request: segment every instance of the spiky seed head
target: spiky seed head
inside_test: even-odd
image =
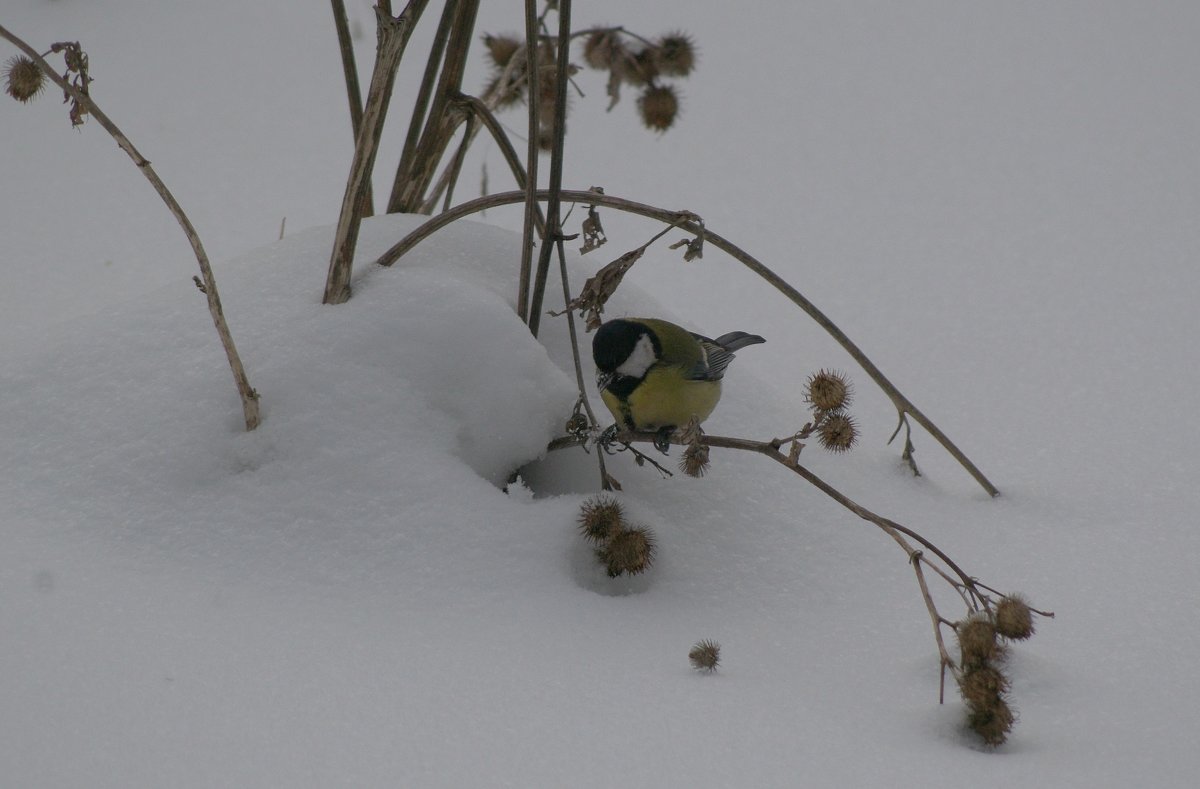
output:
[[[955,626],[961,652],[963,666],[967,668],[981,666],[1000,655],[1000,649],[996,635],[996,629],[992,621],[984,614],[976,614],[958,622]]]
[[[510,35],[493,36],[489,34],[484,36],[483,40],[489,56],[494,66],[499,69],[505,69],[515,54],[522,49],[522,42],[515,37]]]
[[[696,671],[703,673],[712,673],[716,671],[720,662],[720,644],[713,640],[705,639],[696,643],[689,652],[689,659],[692,666]]]
[[[815,409],[819,411],[830,412],[840,411],[849,406],[853,398],[853,388],[847,376],[839,371],[833,371],[822,369],[810,376],[805,385],[805,399]]]
[[[630,85],[639,87],[652,86],[659,73],[659,69],[655,62],[654,55],[650,49],[643,49],[636,52],[624,51],[616,55],[611,71],[618,79]]]
[[[23,103],[31,101],[41,93],[45,86],[45,77],[40,67],[31,59],[23,55],[18,55],[9,59],[6,63],[4,69],[5,91],[13,98]]]
[[[846,414],[835,412],[830,414],[822,422],[819,428],[818,441],[826,450],[837,453],[849,451],[857,443],[858,435],[857,425],[853,418]]]
[[[1006,638],[1014,640],[1023,640],[1032,636],[1035,631],[1031,608],[1021,595],[1015,594],[1004,597],[997,605],[995,615],[995,625],[997,633]]]
[[[584,538],[595,543],[602,543],[623,530],[625,517],[621,505],[613,497],[601,495],[587,499],[582,503],[579,519],[579,530]]]
[[[656,548],[654,536],[647,528],[641,526],[620,531],[610,536],[608,540],[598,551],[598,556],[606,565],[607,574],[614,578],[624,574],[635,575],[642,573],[652,565]]]
[[[670,128],[678,115],[679,105],[677,94],[671,86],[661,85],[656,85],[645,88],[638,100],[638,107],[644,125],[651,130],[662,132]]]
[[[709,446],[698,443],[688,444],[684,451],[679,464],[680,469],[687,475],[698,478],[703,477],[709,467]]]
[[[596,31],[589,35],[584,44],[584,60],[591,68],[601,70],[608,70],[625,57],[628,53],[618,31],[614,29],[605,29]]]
[[[1010,682],[1006,676],[998,669],[990,665],[980,665],[966,668],[958,679],[960,693],[967,704],[974,708],[985,708],[1001,698],[1009,690]]]
[[[1004,743],[1015,721],[1015,714],[1003,698],[995,698],[992,703],[984,707],[972,707],[969,712],[968,719],[968,724],[982,739],[987,745],[996,746]]]
[[[693,69],[695,65],[695,49],[692,38],[687,34],[681,31],[676,31],[662,37],[658,41],[654,51],[654,60],[658,70],[665,76],[687,76]]]

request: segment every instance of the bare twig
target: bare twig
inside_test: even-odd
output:
[[[113,121],[106,115],[89,95],[66,80],[35,50],[6,28],[0,25],[0,35],[20,49],[79,107],[83,108],[111,135],[118,145],[133,161],[157,192],[181,227],[192,249],[201,272],[201,290],[206,297],[210,313],[233,374],[242,404],[246,430],[254,430],[260,422],[259,395],[251,386],[236,348],[222,308],[215,279],[208,256],[194,227],[178,202],[151,165]]]
[[[679,226],[686,231],[703,237],[705,241],[722,250],[760,276],[808,314],[840,344],[890,399],[899,413],[911,416],[952,455],[991,496],[999,496],[999,491],[951,440],[888,380],[874,363],[822,312],[797,290],[755,258],[721,236],[696,222],[684,222]],[[458,219],[483,210],[525,201],[525,192],[505,192],[490,195],[466,202],[435,217],[403,238],[377,259],[378,264],[388,266],[413,246],[436,231]],[[561,201],[603,206],[643,216],[670,224],[675,222],[680,213],[593,191],[563,190],[559,193]],[[549,196],[549,191],[539,190],[538,199]]]

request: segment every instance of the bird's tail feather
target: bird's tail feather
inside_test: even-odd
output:
[[[764,343],[765,339],[761,336],[749,334],[745,332],[737,331],[722,335],[714,340],[715,343],[730,352],[734,352],[744,347],[755,344]]]

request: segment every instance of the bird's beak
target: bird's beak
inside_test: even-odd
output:
[[[602,391],[606,390],[613,379],[615,374],[611,372],[598,372],[596,378],[597,390]]]

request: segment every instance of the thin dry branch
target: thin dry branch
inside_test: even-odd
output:
[[[206,297],[209,310],[235,380],[243,408],[244,421],[247,430],[253,430],[260,424],[259,395],[250,384],[226,321],[209,259],[196,230],[178,202],[148,161],[113,121],[105,114],[91,97],[67,81],[35,50],[6,28],[0,25],[0,35],[25,53],[76,105],[85,109],[113,138],[121,149],[130,157],[164,202],[181,227],[192,249],[201,272],[202,290]]]
[[[695,235],[729,255],[757,274],[803,310],[839,343],[888,397],[901,416],[909,415],[943,446],[992,497],[999,495],[999,491],[937,425],[926,416],[884,376],[882,372],[840,328],[797,290],[755,258],[696,220],[679,223],[680,228]],[[524,192],[503,192],[465,202],[433,218],[403,238],[377,259],[378,265],[389,266],[423,239],[456,220],[487,209],[522,202],[527,198]],[[673,225],[683,212],[667,210],[593,191],[563,190],[559,194],[561,201],[603,206],[647,217]],[[538,190],[538,199],[547,199],[551,193],[547,190]]]

